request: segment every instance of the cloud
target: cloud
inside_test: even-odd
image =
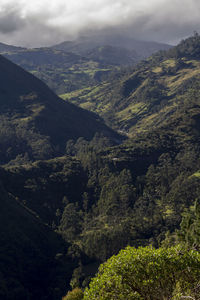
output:
[[[104,30],[107,28],[129,28],[129,30],[135,38],[154,40],[166,42],[175,42],[182,38],[191,34],[195,30],[200,30],[200,5],[199,0],[100,0],[36,0],[32,1],[22,0],[1,0],[0,5],[0,41],[28,46],[39,46],[53,44],[63,40],[70,39],[89,30]]]
[[[0,32],[6,34],[21,29],[24,24],[24,22],[20,15],[20,8],[14,5],[12,6],[9,4],[8,4],[0,8]]]

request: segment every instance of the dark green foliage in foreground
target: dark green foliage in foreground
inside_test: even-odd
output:
[[[187,296],[192,299],[198,299],[199,295],[199,291],[196,289],[199,283],[200,267],[200,254],[195,251],[185,251],[178,247],[169,248],[167,249],[161,248],[156,250],[149,247],[136,249],[129,247],[112,257],[105,263],[100,266],[97,276],[91,281],[89,289],[85,289],[84,297],[83,299],[93,300],[97,299],[102,300],[123,300],[133,299],[137,300],[182,299]]]
[[[83,299],[83,291],[81,289],[77,288],[76,288],[73,290],[68,292],[66,296],[62,298],[64,299],[62,300],[79,300]]]
[[[83,299],[103,299],[101,300],[121,299],[149,300],[168,299],[178,300],[185,299],[199,299],[200,295],[199,283],[200,269],[200,258],[199,249],[200,245],[199,232],[200,221],[199,214],[199,200],[196,200],[194,205],[184,212],[179,230],[168,236],[163,243],[164,247],[157,249],[149,247],[135,249],[135,248],[128,247],[120,252],[117,256],[113,256],[105,263],[101,265],[96,276],[91,281],[89,287],[85,289],[84,295]],[[171,247],[168,246],[173,243],[178,245]]]
[[[171,233],[167,232],[166,237],[162,244],[165,246],[180,244],[185,250],[191,249],[195,250],[199,252],[200,246],[200,219],[199,202],[199,198],[197,198],[194,203],[194,205],[192,205],[187,209],[185,209],[182,215],[182,219],[180,225],[180,229],[178,229],[174,232],[170,234]]]
[[[186,248],[190,248],[194,249],[198,251],[200,250],[200,211],[199,200],[196,200],[194,206],[191,206],[189,210],[187,210],[184,212],[182,221],[180,225],[180,229],[178,232],[178,237],[180,241],[184,244]]]

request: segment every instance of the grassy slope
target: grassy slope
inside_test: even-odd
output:
[[[54,156],[65,151],[65,145],[68,139],[76,139],[81,136],[90,139],[94,136],[96,132],[101,132],[111,137],[113,135],[114,139],[119,137],[109,128],[108,128],[98,116],[94,114],[81,109],[69,103],[65,103],[59,98],[43,83],[35,77],[25,71],[4,58],[0,56],[0,78],[1,82],[0,95],[0,105],[1,109],[0,118],[1,128],[0,132],[1,154],[1,161],[5,162],[15,158],[17,155],[26,153],[33,159],[40,159]]]
[[[52,90],[58,94],[69,92],[82,88],[88,87],[96,84],[102,80],[102,78],[107,77],[111,70],[115,68],[115,64],[110,63],[88,57],[84,57],[70,52],[66,52],[49,48],[39,48],[35,49],[26,49],[19,51],[11,50],[6,52],[0,49],[0,52],[6,57],[15,63],[19,65],[28,71],[32,73],[40,79],[44,81]]]
[[[58,46],[60,45],[50,48],[46,48],[26,49],[0,44],[0,53],[32,73],[40,79],[41,79],[53,90],[58,94],[62,94],[93,86],[105,80],[111,72],[120,66],[131,65],[135,64],[139,60],[150,55],[158,49],[170,48],[166,45],[152,43],[135,41],[129,38],[121,37],[123,41],[119,42],[119,38],[111,37],[105,41],[105,39],[94,42],[94,38],[89,38],[80,43],[75,43],[73,48],[72,44],[66,42],[66,47]],[[137,51],[133,50],[136,46]]]
[[[187,91],[182,87],[187,86],[191,86],[191,82],[198,81],[200,73],[200,61],[198,56],[190,57],[187,53],[183,53],[177,58],[172,52],[158,54],[141,63],[130,71],[119,73],[112,77],[109,81],[93,87],[62,95],[62,98],[72,102],[97,113],[103,117],[113,128],[121,130],[131,136],[164,124],[171,115],[175,113],[180,106]]]

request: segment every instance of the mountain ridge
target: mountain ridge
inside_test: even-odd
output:
[[[141,131],[146,131],[148,126],[150,128],[155,127],[162,122],[176,111],[180,105],[182,96],[187,93],[186,86],[191,89],[195,82],[198,82],[199,70],[200,66],[198,53],[199,37],[193,37],[186,40],[179,45],[165,52],[161,51],[144,61],[140,62],[137,66],[124,70],[118,72],[113,75],[108,82],[98,85],[91,89],[76,91],[76,93],[67,94],[63,95],[63,98],[95,112],[101,115],[112,128],[117,128],[129,134],[130,136]],[[193,46],[193,52],[198,54],[190,54],[187,57],[188,45],[190,45],[190,50]],[[185,48],[185,54],[180,51]]]
[[[65,103],[57,96],[41,81],[21,68],[1,56],[0,59],[0,77],[2,85],[0,91],[1,99],[0,103],[1,111],[1,144],[2,150],[1,154],[6,160],[6,156],[11,157],[27,153],[33,158],[51,157],[60,153],[64,153],[67,140],[72,139],[76,139],[81,136],[87,139],[91,139],[97,132],[101,132],[112,139],[112,134],[115,141],[120,140],[119,135],[115,133],[104,124],[100,117],[92,113],[83,110],[69,103]]]
[[[172,46],[156,42],[152,42],[136,40],[128,35],[124,34],[124,35],[115,34],[111,33],[103,34],[96,34],[96,35],[86,36],[82,36],[73,41],[65,41],[59,44],[52,46],[52,48],[66,51],[70,49],[71,51],[76,53],[83,54],[87,52],[91,49],[102,46],[109,45],[115,47],[121,47],[126,48],[129,50],[135,50],[140,59],[150,56],[152,53],[162,49],[168,49]]]

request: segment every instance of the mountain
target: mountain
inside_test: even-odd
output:
[[[73,42],[65,42],[60,45],[47,48],[40,48],[28,49],[2,44],[0,44],[0,54],[2,54],[10,60],[33,74],[46,83],[56,94],[61,95],[94,86],[106,80],[110,74],[118,68],[127,65],[131,66],[135,64],[140,60],[156,51],[163,49],[168,49],[170,46],[158,43],[137,41],[126,35],[110,35],[106,34],[102,35],[99,34],[88,37],[81,37],[77,40]]]
[[[0,129],[0,139],[1,149],[0,158],[1,164],[9,163],[5,166],[0,168],[1,178],[0,189],[1,193],[0,202],[0,217],[1,221],[0,232],[0,263],[1,267],[0,278],[0,295],[2,299],[60,299],[69,287],[70,280],[74,270],[77,266],[80,258],[71,249],[68,254],[69,243],[63,240],[60,234],[54,232],[53,222],[57,222],[55,216],[56,210],[63,207],[63,198],[66,192],[76,201],[83,189],[83,170],[79,163],[74,160],[58,158],[49,162],[38,162],[30,169],[31,161],[53,157],[66,152],[66,142],[82,138],[91,139],[99,134],[101,138],[105,138],[108,144],[120,142],[121,137],[105,125],[101,119],[96,115],[80,109],[73,105],[65,103],[59,98],[43,83],[38,79],[0,55]],[[43,195],[45,173],[47,169],[48,193]],[[42,189],[35,191],[34,184],[36,177],[41,183]],[[59,199],[59,180],[62,180],[60,195]],[[30,189],[34,193],[30,197]],[[55,205],[52,197],[55,197]],[[27,175],[23,174],[26,169]],[[37,188],[41,185],[36,183]],[[30,181],[33,175],[33,182]]]
[[[20,51],[11,50],[3,55],[5,56],[17,64],[18,64],[22,67],[27,69],[32,70],[33,66],[36,69],[41,66],[44,65],[48,66],[49,65],[54,65],[54,67],[58,68],[64,65],[66,69],[71,67],[72,65],[76,64],[80,64],[88,61],[87,59],[78,55],[72,53],[55,50],[48,48],[37,48],[33,49],[24,49],[19,52]]]
[[[80,137],[91,139],[98,132],[116,141],[120,139],[118,135],[104,124],[102,120],[96,115],[79,108],[69,103],[65,103],[52,92],[45,84],[35,77],[1,56],[0,59],[0,78],[1,82],[0,93],[1,97],[0,104],[1,113],[0,114],[0,120],[1,128],[0,132],[1,156],[1,164],[17,158],[28,157],[32,160],[54,157],[65,152],[65,148],[66,142],[70,139],[76,139]]]
[[[92,59],[90,56],[86,57],[70,52],[66,52],[49,48],[23,49],[17,52],[15,48],[6,52],[0,50],[3,56],[22,67],[36,76],[43,81],[53,90],[58,94],[62,94],[90,86],[95,85],[106,78],[111,71],[116,67],[116,60],[120,58],[122,62],[126,60],[126,62],[132,63],[129,53],[127,58],[122,58],[120,53],[116,53],[113,63],[105,60],[101,61],[97,58]]]
[[[196,35],[183,41],[176,47],[156,54],[135,66],[124,68],[112,73],[108,80],[97,86],[77,92],[71,100],[96,111],[114,128],[127,134],[128,138],[121,143],[114,143],[120,138],[103,123],[101,118],[62,101],[41,82],[4,58],[0,56],[1,83],[1,155],[2,165],[0,169],[1,186],[0,211],[2,231],[0,235],[0,262],[1,266],[0,279],[0,291],[2,298],[20,299],[28,295],[30,299],[60,299],[69,286],[85,288],[97,270],[99,264],[128,245],[135,247],[149,245],[156,247],[160,246],[165,238],[179,227],[184,212],[186,231],[188,223],[186,211],[199,200],[200,168],[200,88],[199,78],[200,64],[199,59],[200,37]],[[13,151],[24,154],[15,158]],[[84,127],[88,119],[87,128]]]
[[[24,51],[26,48],[14,46],[13,45],[9,45],[2,43],[0,43],[0,52],[2,53],[13,52],[17,52]]]
[[[132,51],[134,50],[139,58],[143,59],[160,50],[166,50],[172,47],[166,44],[159,43],[151,41],[144,41],[136,40],[129,34],[122,34],[109,32],[107,33],[99,33],[91,34],[87,36],[82,36],[72,41],[65,41],[52,47],[54,49],[72,52],[77,54],[84,55],[90,51],[95,48],[103,47],[109,45],[118,48],[125,48]]]
[[[121,71],[113,75],[110,81],[86,93],[72,100],[98,111],[113,127],[126,132],[129,137],[123,144],[110,148],[105,148],[94,153],[91,149],[91,144],[82,144],[77,152],[77,145],[72,145],[73,151],[87,170],[88,182],[82,200],[74,210],[79,221],[79,229],[73,237],[75,243],[80,243],[81,247],[89,257],[95,257],[103,262],[107,258],[114,254],[127,245],[137,246],[150,244],[156,246],[160,245],[167,231],[173,232],[179,225],[183,211],[191,206],[199,198],[200,162],[199,158],[200,150],[200,86],[199,82],[200,72],[199,52],[200,46],[200,37],[195,35],[169,51],[159,53],[131,69]],[[67,218],[72,210],[71,205],[64,208],[59,227],[66,240],[70,240],[70,230],[67,226]]]
[[[133,49],[132,51],[125,48],[116,47],[107,45],[104,46],[98,47],[97,47],[93,49],[89,50],[85,54],[86,57],[92,59],[92,60],[100,62],[105,65],[116,65],[118,66],[123,65],[121,66],[128,65],[132,65],[136,63],[139,59],[139,57],[135,51]]]
[[[177,114],[185,100],[183,99],[188,99],[191,89],[197,90],[198,82],[200,74],[199,45],[199,37],[192,37],[166,52],[160,52],[156,54],[132,68],[113,74],[109,81],[91,88],[84,91],[77,91],[76,96],[72,94],[67,94],[63,97],[70,101],[95,112],[102,116],[112,127],[123,131],[132,136],[138,133],[144,132],[150,128],[156,128],[164,125]]]

